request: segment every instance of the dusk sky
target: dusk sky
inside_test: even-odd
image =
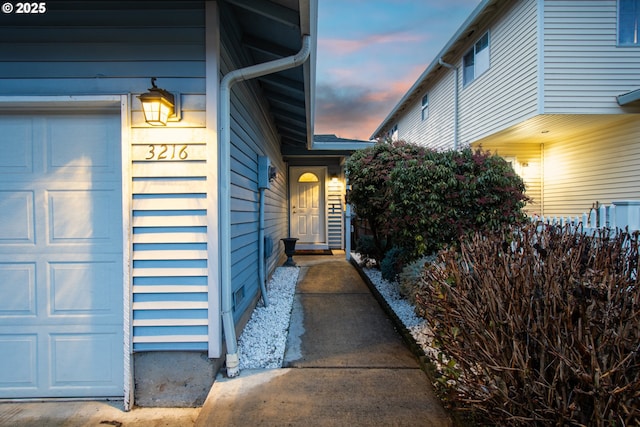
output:
[[[319,7],[315,134],[335,134],[344,138],[368,140],[377,127],[435,57],[481,0],[319,0]]]

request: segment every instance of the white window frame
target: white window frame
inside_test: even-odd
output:
[[[491,39],[488,31],[483,34],[465,54],[463,57],[463,86],[466,86],[475,80],[490,68],[490,51]],[[467,65],[467,61],[471,61],[471,63]],[[484,43],[486,37],[486,44]]]
[[[397,141],[398,139],[398,126],[396,123],[391,129],[389,132],[389,136],[392,142],[393,141]]]
[[[618,0],[617,5],[617,46],[640,47],[640,0]],[[632,25],[628,32],[631,37],[631,41],[623,41],[623,20],[626,25]],[[629,16],[623,19],[622,6],[625,2],[628,9],[633,9],[628,12]]]
[[[422,97],[421,104],[421,117],[422,121],[428,120],[427,119],[429,115],[429,100],[428,93]]]

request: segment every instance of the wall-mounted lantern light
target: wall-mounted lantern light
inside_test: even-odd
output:
[[[165,126],[168,121],[180,121],[179,113],[180,109],[176,102],[177,98],[171,93],[163,89],[157,87],[155,83],[156,79],[155,77],[151,79],[152,87],[147,90],[149,91],[137,97],[141,102],[146,122],[153,126]]]

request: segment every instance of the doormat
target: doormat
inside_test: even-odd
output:
[[[332,251],[329,249],[307,249],[303,250],[295,250],[295,252],[294,256],[303,255],[333,255]]]

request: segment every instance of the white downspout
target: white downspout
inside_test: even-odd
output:
[[[345,244],[346,260],[349,261],[351,260],[351,254],[350,256],[351,248],[351,233],[352,221],[351,204],[347,199],[346,203],[345,214]],[[349,192],[352,186],[348,182],[347,178],[346,191]]]
[[[540,143],[540,170],[539,174],[540,178],[540,187],[541,191],[540,200],[541,200],[540,207],[540,217],[544,216],[545,212],[545,153],[545,147],[544,143]]]
[[[459,109],[458,102],[459,97],[458,90],[458,82],[459,74],[458,68],[451,64],[444,62],[441,57],[438,59],[438,63],[443,66],[449,69],[453,69],[455,71],[454,92],[454,145],[453,149],[456,150],[458,149],[458,115],[459,117],[458,110]]]
[[[259,186],[259,233],[258,237],[259,241],[259,280],[262,297],[265,307],[268,307],[268,299],[266,291],[266,282],[265,275],[266,277],[265,256],[265,241],[264,243],[265,235],[265,188]]]
[[[227,348],[226,363],[228,377],[234,377],[239,375],[239,361],[235,328],[232,311],[231,254],[231,241],[230,230],[231,226],[230,211],[231,200],[230,139],[230,106],[231,86],[237,82],[244,81],[298,66],[304,63],[310,55],[311,47],[310,35],[303,35],[301,50],[296,55],[232,71],[225,75],[220,84],[220,104],[219,108],[220,128],[219,152],[220,164],[219,189],[220,243],[221,297],[221,306],[224,335]]]

